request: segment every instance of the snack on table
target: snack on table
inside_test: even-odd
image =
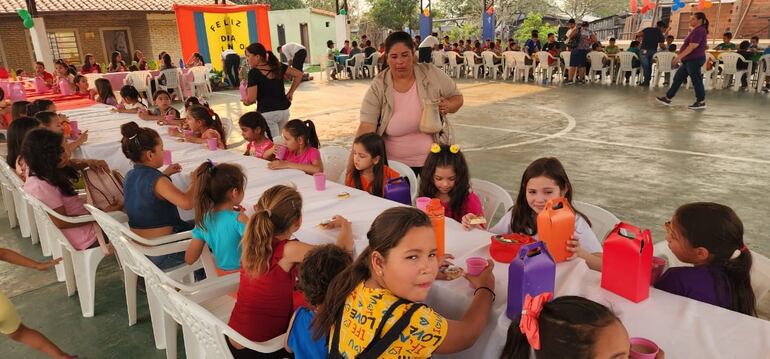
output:
[[[469,223],[472,225],[477,225],[486,224],[487,222],[485,218],[483,217],[477,217],[472,219],[471,219]]]
[[[319,223],[319,227],[320,227],[323,229],[327,229],[331,225],[333,221],[328,219],[324,220]]]
[[[350,197],[350,194],[347,192],[342,192],[338,194],[337,197],[341,199],[346,199]]]

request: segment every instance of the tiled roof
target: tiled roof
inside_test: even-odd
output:
[[[182,4],[193,4],[197,5],[206,4],[214,4],[213,0],[36,0],[38,13],[55,12],[94,11],[136,11],[159,12],[171,12],[173,4],[177,3]],[[26,8],[26,0],[0,0],[0,14],[15,13],[17,9]]]

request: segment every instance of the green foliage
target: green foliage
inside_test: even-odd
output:
[[[278,10],[295,9],[304,8],[308,7],[304,0],[230,0],[231,3],[243,5],[248,4],[267,4],[271,5],[271,10]]]
[[[547,33],[558,33],[558,27],[549,25],[542,20],[542,15],[533,13],[530,13],[519,28],[515,31],[515,39],[521,43],[525,41],[531,37],[531,32],[537,29],[540,35],[541,43],[544,41]]]
[[[481,35],[481,30],[479,26],[468,23],[461,26],[452,28],[450,31],[449,36],[452,42],[460,41],[460,39],[465,40],[469,38],[476,39]]]
[[[402,30],[406,25],[414,29],[417,22],[419,2],[412,0],[370,0],[371,8],[368,15],[376,24],[384,28],[394,30]]]

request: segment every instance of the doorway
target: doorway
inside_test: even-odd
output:
[[[301,44],[306,50],[307,54],[305,59],[305,63],[310,63],[311,56],[310,51],[309,32],[307,23],[301,23],[300,26],[300,30]]]

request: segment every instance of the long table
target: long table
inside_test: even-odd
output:
[[[249,212],[265,189],[277,184],[294,184],[303,197],[303,224],[295,237],[312,244],[333,243],[338,231],[320,229],[318,223],[338,213],[352,221],[356,253],[360,253],[367,245],[366,233],[374,218],[385,209],[400,205],[329,181],[325,191],[315,191],[313,177],[296,170],[268,170],[266,161],[223,150],[209,151],[202,145],[178,142],[167,135],[167,131],[154,123],[140,120],[135,115],[111,113],[105,105],[95,105],[88,108],[66,112],[71,119],[78,120],[80,128],[89,130],[89,142],[81,147],[79,157],[105,159],[110,166],[125,174],[132,166],[121,152],[119,142],[119,125],[129,121],[136,121],[143,126],[156,128],[163,138],[165,148],[172,151],[173,161],[181,164],[185,174],[207,159],[217,162],[237,163],[243,167],[248,179],[243,203]],[[770,322],[748,316],[651,288],[649,299],[636,304],[600,288],[600,273],[588,269],[584,261],[579,259],[557,265],[556,296],[579,295],[609,306],[620,316],[631,336],[650,338],[665,350],[668,358],[768,358],[770,354]],[[507,292],[508,265],[496,262],[495,269],[497,298],[483,334],[473,347],[453,355],[435,355],[439,358],[497,358],[504,344],[510,320],[505,315]],[[437,280],[426,303],[448,318],[460,319],[472,299],[472,291],[463,279],[447,282]],[[458,265],[470,256],[487,256],[490,233],[480,230],[465,231],[460,224],[452,220],[446,220],[446,251],[455,255]],[[189,174],[173,175],[172,180],[182,188],[189,185]],[[343,200],[336,195],[347,191],[351,196]],[[182,212],[183,217],[190,218],[192,212]]]

